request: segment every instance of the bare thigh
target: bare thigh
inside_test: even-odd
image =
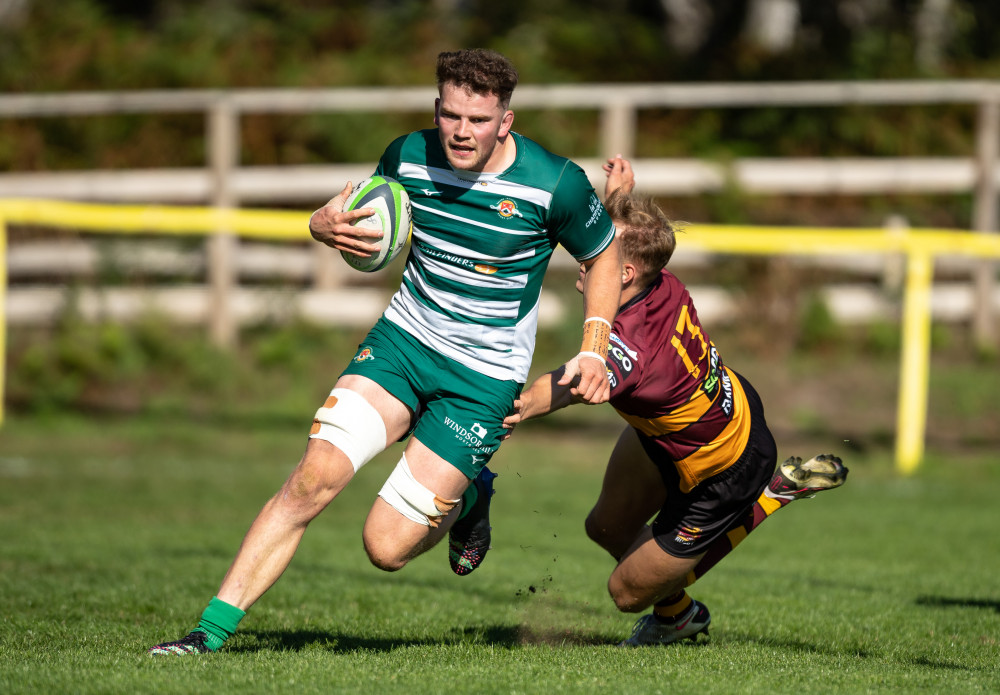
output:
[[[635,431],[631,426],[627,426],[621,434],[609,459],[599,498],[585,522],[588,535],[617,559],[621,559],[632,546],[650,519],[665,504],[666,490],[659,472],[644,450]]]
[[[631,612],[641,611],[657,601],[682,589],[687,583],[687,576],[701,557],[681,558],[670,555],[653,539],[651,527],[647,523],[666,504],[668,492],[658,469],[646,453],[634,429],[627,426],[620,436],[609,461],[600,497],[587,520],[587,533],[620,561],[608,581],[609,592],[620,610]]]
[[[704,554],[689,558],[676,557],[667,553],[652,536],[652,530],[647,526],[640,535],[635,544],[627,553],[612,573],[608,583],[609,592],[619,610],[630,612],[641,611],[660,600],[674,594],[687,586],[687,578]]]

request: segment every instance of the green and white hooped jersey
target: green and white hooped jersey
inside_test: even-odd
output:
[[[397,138],[383,154],[376,173],[396,178],[409,193],[413,217],[412,240],[401,285],[383,315],[426,345],[472,369],[496,379],[526,382],[534,347],[542,280],[555,245],[562,244],[579,262],[598,256],[613,240],[615,228],[582,169],[568,159],[554,155],[522,135],[513,132],[517,150],[515,162],[501,174],[457,171],[447,163],[436,128]]]

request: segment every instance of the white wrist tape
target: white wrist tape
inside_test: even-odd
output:
[[[580,358],[587,357],[596,359],[600,361],[604,364],[606,364],[606,358],[599,354],[595,352],[589,351],[581,351],[577,357]]]
[[[594,317],[589,317],[585,319],[584,324],[585,324],[591,321],[598,321],[604,323],[609,329],[612,328],[612,324],[606,319],[602,317],[596,316],[592,316]]]

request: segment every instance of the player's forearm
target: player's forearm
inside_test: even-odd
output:
[[[606,320],[611,326],[618,311],[621,291],[621,275],[622,271],[617,239],[588,265],[584,283],[583,294],[584,318],[597,317]]]
[[[520,398],[522,405],[520,416],[521,421],[534,418],[541,417],[571,404],[573,399],[569,386],[562,386],[557,383],[562,369],[545,374],[537,379],[522,393]]]

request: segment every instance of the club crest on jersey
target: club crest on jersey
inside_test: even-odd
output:
[[[516,203],[510,199],[502,199],[498,204],[490,206],[490,209],[496,210],[501,217],[505,218],[509,218],[513,216],[524,217],[517,208]]]
[[[353,360],[354,362],[359,363],[375,359],[372,349],[368,347],[363,347],[357,354]]]

